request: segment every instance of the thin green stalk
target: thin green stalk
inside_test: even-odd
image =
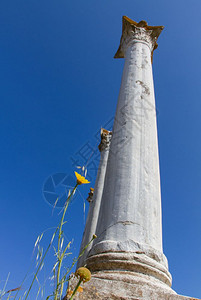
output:
[[[24,277],[19,289],[18,288],[17,292],[14,297],[13,300],[15,300],[18,294],[22,287],[22,286],[26,279],[28,275],[30,268],[29,266],[29,268],[25,276],[26,277]]]
[[[41,289],[40,285],[36,296],[36,300],[37,300]]]
[[[11,299],[10,298],[11,292],[9,292],[9,294],[7,298],[7,300]]]
[[[71,198],[74,194],[77,188],[78,184],[76,184],[69,196],[66,202],[66,206],[65,206],[63,214],[60,222],[59,231],[58,246],[58,254],[60,257],[60,242],[62,234],[62,229],[64,222],[63,223],[64,219],[69,203]]]
[[[69,277],[67,280],[66,278],[68,273],[69,274],[72,269],[73,268],[75,264],[78,260],[84,253],[86,249],[92,242],[97,236],[95,235],[93,235],[92,239],[90,241],[83,249],[79,256],[75,259],[74,260],[70,268],[63,277],[63,282],[65,283],[69,281]],[[68,287],[67,285],[66,292],[67,294]]]
[[[70,299],[71,300],[72,300],[80,285],[82,281],[82,279],[80,279],[76,286]]]
[[[71,198],[74,194],[77,188],[78,184],[79,183],[77,183],[70,194],[67,200],[63,213],[60,223],[59,228],[58,245],[58,260],[59,262],[57,272],[57,279],[55,295],[55,300],[57,300],[58,296],[58,294],[60,283],[60,275],[62,263],[64,255],[61,255],[60,252],[60,243],[62,235],[62,230],[64,222],[64,218],[69,204]],[[64,249],[67,250],[67,249],[68,248]]]
[[[0,295],[1,297],[0,299],[2,299],[2,298],[5,294],[6,292],[5,291],[6,285],[7,285],[10,274],[10,272],[9,272],[6,280],[3,288],[2,294]]]
[[[64,282],[63,277],[61,281],[61,286],[60,295],[64,294],[63,293],[64,286]]]
[[[89,243],[85,246],[80,254],[73,262],[70,269],[69,268],[68,274],[74,266],[75,264],[84,253],[87,248],[92,242],[96,237],[96,235],[93,235],[93,236]]]
[[[43,256],[39,265],[32,281],[28,291],[26,295],[25,300],[26,300],[30,292],[34,282],[36,280],[37,276],[38,273],[40,269],[47,254],[49,250],[49,249],[51,246],[55,236],[59,228],[57,226],[57,228],[54,233],[50,242]]]

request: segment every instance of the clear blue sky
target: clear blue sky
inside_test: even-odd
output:
[[[162,25],[166,26],[158,41],[159,47],[155,52],[153,62],[156,102],[158,112],[158,129],[162,194],[164,252],[168,258],[170,271],[173,277],[173,288],[180,294],[201,298],[201,171],[201,61],[200,57],[201,41],[201,31],[200,20],[201,2],[197,0],[188,1],[158,0],[149,1],[119,0],[86,1],[50,0],[1,0],[0,5],[0,135],[1,142],[0,153],[0,198],[1,202],[0,219],[0,235],[1,239],[0,258],[0,289],[10,271],[8,289],[19,285],[28,268],[36,238],[44,229],[54,227],[59,218],[57,209],[52,216],[52,207],[44,200],[43,185],[49,176],[56,173],[64,173],[73,177],[74,169],[72,159],[81,159],[80,152],[83,146],[88,148],[97,146],[96,132],[99,128],[109,122],[114,115],[120,84],[124,60],[114,60],[113,57],[118,47],[121,34],[121,17],[126,15],[136,21],[145,20],[151,25]],[[69,223],[64,227],[68,240],[75,239],[72,248],[73,257],[77,255],[84,225],[83,198],[87,197],[89,187],[80,187],[80,193],[72,203],[68,216]],[[92,185],[94,184],[95,172],[91,171]],[[48,256],[47,267],[52,263]],[[96,162],[95,156],[91,159]]]

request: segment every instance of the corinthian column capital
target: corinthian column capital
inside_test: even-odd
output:
[[[95,188],[90,188],[90,193],[89,191],[87,201],[90,203],[93,201],[94,189]]]
[[[108,150],[110,145],[112,134],[112,132],[105,129],[101,128],[101,141],[98,147],[100,152],[106,150],[107,148]]]
[[[160,34],[164,27],[165,26],[148,26],[147,22],[145,21],[141,21],[138,23],[125,16],[123,16],[122,23],[122,34],[120,42],[120,45],[114,57],[115,58],[124,58],[127,48],[134,42],[141,42],[147,44],[149,47],[152,54],[157,47],[157,40]]]

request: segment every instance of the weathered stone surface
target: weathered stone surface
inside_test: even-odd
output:
[[[90,259],[90,257],[86,260],[87,266],[92,272],[102,271],[106,272],[108,271],[115,272],[115,270],[120,270],[118,271],[125,275],[129,272],[139,276],[139,273],[149,276],[155,280],[156,277],[161,283],[165,283],[167,286],[171,286],[172,278],[168,270],[166,265],[161,264],[161,261],[154,260],[156,259],[148,256],[142,252],[135,253],[127,252],[108,252],[106,253],[102,253],[97,255],[93,255]],[[123,278],[123,274],[121,277]],[[98,273],[101,274],[101,272]]]
[[[153,47],[153,38],[150,39],[150,33],[145,29],[140,27],[136,27],[139,31],[137,35],[133,35],[132,26],[127,33],[123,32],[123,45],[125,57],[125,62],[113,130],[106,172],[102,199],[96,233],[98,237],[94,242],[93,253],[97,254],[97,249],[96,245],[101,242],[102,248],[98,247],[98,251],[102,253],[109,250],[110,241],[118,241],[125,245],[130,244],[130,248],[136,244],[128,242],[132,240],[137,243],[148,245],[157,250],[162,252],[161,205],[160,182],[156,117],[151,58],[151,51]]]
[[[81,293],[77,293],[74,299],[77,300],[127,300],[196,300],[196,298],[182,296],[175,293],[172,289],[149,277],[143,279],[143,275],[137,274],[133,279],[133,275],[127,274],[122,274],[119,271],[118,274],[113,273],[113,274],[108,273],[108,274],[103,273],[101,274],[94,274],[91,280],[82,286],[84,291]],[[76,280],[71,286],[72,289],[74,285],[75,287]]]

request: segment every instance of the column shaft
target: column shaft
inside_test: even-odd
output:
[[[120,46],[115,57],[125,57],[125,62],[113,129],[113,134],[109,154],[102,198],[96,232],[98,237],[95,241],[87,259],[87,264],[92,270],[118,270],[131,271],[151,275],[171,286],[171,277],[168,271],[167,260],[163,253],[162,244],[161,205],[160,182],[158,150],[156,115],[152,68],[152,57],[153,51],[156,47],[156,41],[163,27],[151,27],[144,21],[137,23],[127,18],[123,20],[123,31]]]
[[[113,135],[107,170],[103,195],[103,203],[101,209],[97,232],[98,236],[98,241],[114,241],[123,242],[122,247],[132,247],[132,241],[139,243],[148,245],[162,252],[161,209],[160,182],[158,152],[155,103],[153,85],[151,59],[151,54],[148,45],[137,41],[127,49],[121,86],[113,131]]]
[[[96,230],[99,213],[103,190],[105,177],[106,169],[108,158],[110,143],[111,136],[111,132],[104,129],[101,129],[101,142],[99,146],[100,154],[100,161],[98,170],[96,180],[93,197],[91,202],[89,204],[89,209],[86,223],[82,241],[80,249],[80,253],[82,251],[85,246],[89,243],[92,238],[93,234],[96,234]],[[78,261],[77,265],[77,269],[78,268],[84,265],[89,252],[92,246],[92,244],[90,244],[85,251]]]

